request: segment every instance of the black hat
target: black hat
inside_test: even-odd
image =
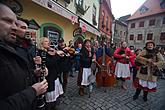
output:
[[[64,42],[64,40],[61,36],[58,40],[58,43],[60,43]]]

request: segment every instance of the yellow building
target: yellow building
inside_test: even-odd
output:
[[[20,17],[30,20],[30,19],[34,19],[40,26],[41,28],[37,31],[37,35],[40,37],[49,37],[52,43],[52,44],[56,44],[57,41],[59,37],[63,37],[67,44],[69,40],[74,40],[75,42],[78,38],[81,40],[83,40],[85,38],[89,38],[99,36],[99,32],[96,27],[89,23],[78,15],[77,12],[72,10],[72,9],[76,9],[71,7],[75,6],[75,1],[73,0],[74,1],[71,0],[69,4],[66,4],[65,0],[58,0],[59,1],[53,0],[14,0],[12,1],[16,3],[11,3],[11,0],[9,0],[12,7],[14,6],[21,9],[18,11],[22,11],[20,15]],[[79,31],[83,28],[84,31],[85,29],[85,32]],[[89,20],[90,22],[92,21],[90,20]]]

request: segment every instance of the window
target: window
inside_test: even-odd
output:
[[[130,40],[134,40],[134,35],[132,33],[130,36]]]
[[[97,6],[93,5],[93,11],[92,15],[93,13],[93,18],[96,18],[96,7]]]
[[[53,49],[54,48],[57,46],[57,42],[60,37],[62,37],[61,34],[62,34],[61,30],[57,29],[56,27],[50,26],[44,26],[43,29],[43,36],[47,36],[50,40],[50,45]]]
[[[162,32],[160,36],[160,41],[161,41],[165,40],[165,32]]]
[[[93,6],[92,19],[94,25],[97,25],[96,18],[96,6],[94,4]]]
[[[76,5],[82,6],[83,8],[83,0],[76,0]]]
[[[135,23],[132,23],[131,26],[131,28],[135,28]]]
[[[137,40],[142,40],[142,34],[138,34]]]
[[[165,1],[164,0],[160,0],[160,5],[163,10],[165,7]]]
[[[102,13],[102,28],[106,27],[105,26],[104,22],[105,14],[103,10]]]
[[[147,10],[148,12],[148,8],[146,6],[142,6],[139,10],[141,15],[142,14],[144,14]]]
[[[149,26],[151,26],[155,25],[155,19],[153,19],[149,21]]]
[[[109,23],[108,17],[106,17],[106,29],[108,32],[108,25],[109,27],[108,21]]]
[[[139,27],[144,27],[144,21],[140,21],[142,22],[139,22]]]
[[[120,31],[120,35],[122,38],[122,31]]]
[[[67,3],[70,4],[70,0],[63,0]]]
[[[164,16],[162,24],[165,24],[165,18]]]
[[[147,33],[147,40],[152,40],[153,38],[153,33],[149,33],[148,35]]]

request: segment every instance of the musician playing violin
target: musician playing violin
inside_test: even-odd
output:
[[[72,49],[69,47],[67,47],[65,43],[63,38],[60,37],[58,41],[58,50],[60,50],[64,52],[60,66],[61,71],[63,79],[63,89],[65,94],[67,86],[68,80],[68,75],[71,68],[71,54],[72,54],[75,52],[72,53],[70,50]]]
[[[122,82],[122,88],[126,90],[127,88],[125,82],[125,80],[130,79],[130,68],[129,66],[130,58],[134,56],[133,55],[131,51],[127,46],[127,43],[125,42],[121,42],[121,47],[117,48],[114,53],[114,57],[116,60],[115,74],[117,78],[118,82],[120,79]]]
[[[69,75],[70,77],[74,77],[73,73],[74,75],[74,69],[75,59],[75,55],[73,54],[77,54],[75,52],[73,41],[74,40],[70,40],[69,43],[68,47],[70,47],[69,51],[68,51],[70,54],[71,55],[70,58],[71,64],[70,62],[71,66],[70,71],[69,70]]]

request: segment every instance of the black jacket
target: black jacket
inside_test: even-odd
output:
[[[91,67],[92,59],[93,53],[91,57],[89,57],[89,53],[88,50],[84,47],[83,47],[80,52],[80,67],[85,68],[90,68]]]
[[[70,56],[65,56],[61,58],[61,61],[60,66],[61,72],[66,73],[68,73],[71,69],[72,65],[71,58]],[[64,50],[58,46],[58,49],[62,51]],[[64,51],[64,53],[65,53],[65,52]]]
[[[58,77],[60,80],[61,75],[61,71],[60,67],[61,63],[61,58],[57,55],[51,55],[46,52],[46,59],[45,64],[48,70],[48,76],[46,78],[48,83],[48,87],[47,92],[50,92],[55,90],[55,82],[54,82]],[[39,53],[41,57],[41,52],[44,50],[39,50]]]
[[[31,87],[32,83],[32,76],[28,67],[27,63],[22,57],[18,55],[14,49],[5,44],[1,42],[0,43],[0,88],[1,86],[0,95],[0,109],[3,110],[32,110],[33,104],[32,104],[36,97],[36,91]]]

